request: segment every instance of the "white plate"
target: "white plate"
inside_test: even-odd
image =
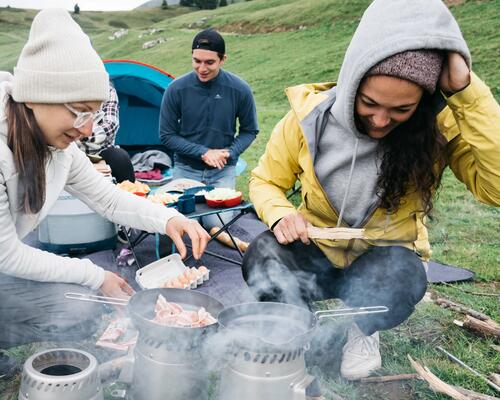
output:
[[[186,189],[192,187],[201,186],[205,186],[203,183],[195,180],[181,178],[183,179],[179,179],[173,180],[164,185],[163,185],[157,189],[158,194],[159,193],[171,191],[177,191],[182,192]]]

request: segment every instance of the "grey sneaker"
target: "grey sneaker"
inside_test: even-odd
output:
[[[370,336],[366,336],[358,327],[354,322],[348,331],[348,338],[346,343],[343,348],[343,353],[341,365],[341,375],[348,380],[357,380],[368,376],[373,372],[381,367],[381,357],[379,349],[379,333],[376,332]]]

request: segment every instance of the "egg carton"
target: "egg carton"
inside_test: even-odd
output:
[[[142,289],[148,289],[168,287],[190,289],[194,289],[209,279],[209,270],[205,267],[199,267],[198,269],[194,267],[189,268],[184,263],[178,253],[174,253],[137,270],[135,280]]]

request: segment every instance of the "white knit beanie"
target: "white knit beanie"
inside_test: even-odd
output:
[[[65,9],[47,9],[39,12],[33,21],[28,40],[23,49],[14,70],[14,76],[12,90],[12,97],[17,102],[50,103],[61,103],[85,101],[105,101],[109,94],[109,78],[101,59],[92,47],[90,40]]]

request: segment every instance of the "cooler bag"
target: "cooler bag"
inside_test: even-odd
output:
[[[38,238],[41,245],[42,249],[59,254],[63,253],[67,254],[74,253],[86,253],[116,248],[117,238],[117,230],[115,224],[108,220],[89,208],[86,204],[68,193],[63,191],[45,219],[41,223],[38,228]]]

